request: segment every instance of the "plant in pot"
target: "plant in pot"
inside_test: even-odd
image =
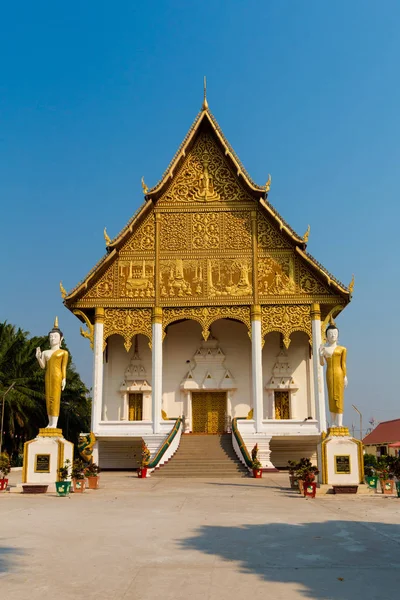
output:
[[[0,453],[0,491],[8,489],[7,488],[8,484],[8,480],[7,475],[10,473],[11,467],[10,459],[6,453],[2,453],[1,455]]]
[[[376,469],[380,482],[382,494],[393,494],[395,485],[394,480],[394,462],[393,457],[388,456],[384,456],[379,458],[377,462]]]
[[[145,441],[143,440],[142,439],[141,459],[141,463],[140,467],[138,471],[138,477],[141,478],[146,478],[147,476],[148,465],[150,460],[150,452]]]
[[[296,468],[295,474],[298,481],[299,491],[301,494],[305,493],[306,487],[314,483],[315,477],[319,472],[317,467],[313,466],[310,459],[305,457],[300,459],[299,463],[297,463]]]
[[[298,481],[296,475],[297,464],[299,464],[295,461],[289,460],[288,462],[289,472],[289,476],[290,486],[293,490],[298,488]]]
[[[71,462],[69,459],[66,459],[64,465],[58,469],[58,481],[55,483],[57,495],[61,497],[64,497],[69,495],[71,485],[71,481],[69,479],[70,474]]]
[[[82,460],[76,458],[73,462],[71,475],[72,479],[73,491],[76,493],[83,493],[85,488],[85,466]]]
[[[253,477],[256,478],[261,478],[262,476],[262,465],[258,458],[258,444],[256,444],[253,448],[251,452]]]
[[[98,489],[99,475],[100,470],[97,464],[93,462],[90,462],[85,468],[85,475],[87,479],[88,483],[88,488],[91,489]]]
[[[365,480],[368,486],[373,489],[377,489],[378,476],[376,474],[375,469],[372,465],[368,464],[364,464],[364,470]]]

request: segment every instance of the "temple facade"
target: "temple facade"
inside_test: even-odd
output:
[[[286,466],[288,460],[307,456],[315,460],[317,445],[326,429],[324,386],[318,355],[323,330],[330,316],[336,316],[351,299],[351,291],[338,281],[307,252],[308,233],[299,237],[267,200],[271,182],[259,187],[252,181],[205,103],[161,180],[149,190],[143,182],[144,202],[130,221],[112,241],[106,234],[106,254],[83,281],[64,297],[64,303],[88,327],[81,333],[90,340],[94,352],[92,430],[96,437],[95,458],[103,468],[134,468],[137,464],[137,441],[145,438],[153,457],[163,454],[158,465],[172,459],[182,435],[229,433],[240,460],[257,442],[264,469]],[[179,431],[171,445],[171,430]]]

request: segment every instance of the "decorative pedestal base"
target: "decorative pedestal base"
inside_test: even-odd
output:
[[[328,429],[328,436],[320,443],[319,452],[322,462],[322,483],[331,485],[336,487],[336,493],[357,493],[353,491],[359,483],[363,483],[364,476],[363,461],[362,443],[350,436],[348,428],[342,427],[335,427]],[[347,491],[351,488],[352,492]]]
[[[48,491],[55,491],[55,484],[58,480],[58,469],[63,466],[66,460],[69,459],[72,466],[73,456],[73,444],[63,438],[62,429],[48,428],[41,428],[36,438],[25,443],[22,476],[22,484],[39,485],[48,485]],[[25,493],[32,490],[24,489]]]

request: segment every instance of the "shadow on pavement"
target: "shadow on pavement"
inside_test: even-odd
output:
[[[3,546],[0,545],[0,574],[2,574],[14,570],[15,564],[14,557],[20,556],[22,554],[21,550],[15,548]]]
[[[296,584],[298,597],[325,600],[343,600],[387,598],[397,594],[400,578],[400,525],[383,523],[334,520],[330,521],[301,524],[276,523],[268,524],[249,524],[238,527],[203,526],[198,529],[196,535],[177,542],[183,550],[194,550],[237,563],[237,570],[241,573],[255,574],[266,581]]]

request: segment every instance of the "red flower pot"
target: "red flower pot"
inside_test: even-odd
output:
[[[305,497],[309,496],[310,497],[315,498],[317,485],[316,482],[306,481],[304,483],[304,495]]]
[[[8,485],[8,479],[4,478],[5,479],[0,479],[0,491],[6,490]]]
[[[146,478],[147,476],[147,471],[148,471],[147,467],[143,467],[138,470],[138,477],[141,478]]]
[[[256,478],[262,478],[262,470],[260,469],[253,469],[253,477]]]

